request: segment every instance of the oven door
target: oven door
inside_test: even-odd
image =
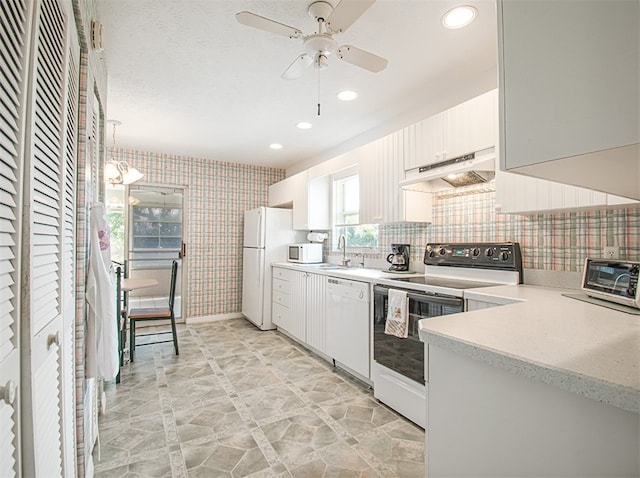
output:
[[[463,298],[424,293],[415,291],[408,291],[408,335],[407,339],[385,334],[385,329],[388,307],[388,286],[375,285],[374,290],[374,309],[373,313],[374,343],[374,361],[424,386],[424,344],[420,341],[418,329],[418,321],[422,319],[456,313],[463,312],[464,308]]]

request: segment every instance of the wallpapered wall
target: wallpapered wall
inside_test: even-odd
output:
[[[188,208],[186,212],[189,224],[186,235],[188,276],[188,306],[185,317],[197,317],[240,312],[241,307],[243,211],[267,204],[268,186],[284,178],[283,170],[186,157],[120,149],[115,151],[115,156],[126,160],[145,173],[144,181],[150,183],[187,186]],[[389,224],[380,226],[379,249],[366,254],[366,258],[383,259],[389,252],[389,243],[410,243],[412,261],[421,261],[427,242],[512,241],[521,243],[525,268],[558,271],[580,271],[585,257],[601,255],[604,245],[619,245],[621,258],[640,261],[640,209],[591,210],[522,216],[495,213],[495,192],[479,192],[460,196],[439,195],[434,202],[434,219],[432,224],[405,223]],[[327,249],[336,241],[330,236],[327,243]]]
[[[620,258],[631,260],[640,260],[640,208],[605,210],[592,210],[539,214],[524,216],[495,213],[495,192],[484,192],[453,197],[438,194],[434,203],[434,219],[432,224],[405,223],[389,224],[380,226],[378,251],[366,254],[367,258],[382,259],[390,252],[389,243],[409,243],[411,247],[411,261],[421,261],[427,242],[502,242],[511,241],[521,243],[524,268],[572,272],[581,271],[585,256],[600,256],[605,245],[616,245],[620,247]]]
[[[187,308],[185,316],[189,318],[240,312],[241,308],[242,278],[242,251],[244,211],[267,204],[268,186],[283,179],[285,175],[284,170],[216,161],[208,159],[117,149],[114,156],[127,161],[146,175],[141,182],[155,184],[186,185],[186,197],[185,212],[188,222],[185,240],[187,247],[186,261],[187,269]]]

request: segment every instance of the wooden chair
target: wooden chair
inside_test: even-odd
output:
[[[178,263],[174,260],[172,263],[168,307],[144,308],[131,309],[128,313],[130,332],[130,362],[134,361],[136,342],[136,336],[146,336],[155,335],[172,334],[172,339],[166,340],[162,340],[140,344],[138,346],[160,343],[165,343],[173,341],[176,355],[179,355],[178,343],[175,323],[174,308]],[[146,321],[157,321],[160,320],[170,320],[171,331],[161,332],[156,332],[136,335],[136,323]]]

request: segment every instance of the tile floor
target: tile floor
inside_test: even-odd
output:
[[[424,431],[373,399],[369,389],[278,332],[260,331],[242,318],[200,325],[179,326],[180,355],[175,357],[171,343],[136,348],[136,363],[124,365],[121,384],[105,384],[106,413],[100,417],[100,460],[94,451],[97,477],[332,477],[424,477]]]

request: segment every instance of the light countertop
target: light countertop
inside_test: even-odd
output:
[[[640,412],[640,316],[628,314],[563,296],[560,294],[573,291],[521,285],[491,287],[465,292],[465,298],[505,304],[497,307],[428,319],[420,320],[420,338],[429,344],[449,349],[469,357],[527,377],[558,386],[562,388],[626,410]]]
[[[290,269],[322,274],[345,279],[358,280],[371,283],[378,279],[385,278],[397,278],[423,276],[425,273],[392,273],[381,269],[363,268],[355,266],[345,267],[339,265],[326,263],[318,264],[304,264],[288,262],[278,262],[271,265]]]

